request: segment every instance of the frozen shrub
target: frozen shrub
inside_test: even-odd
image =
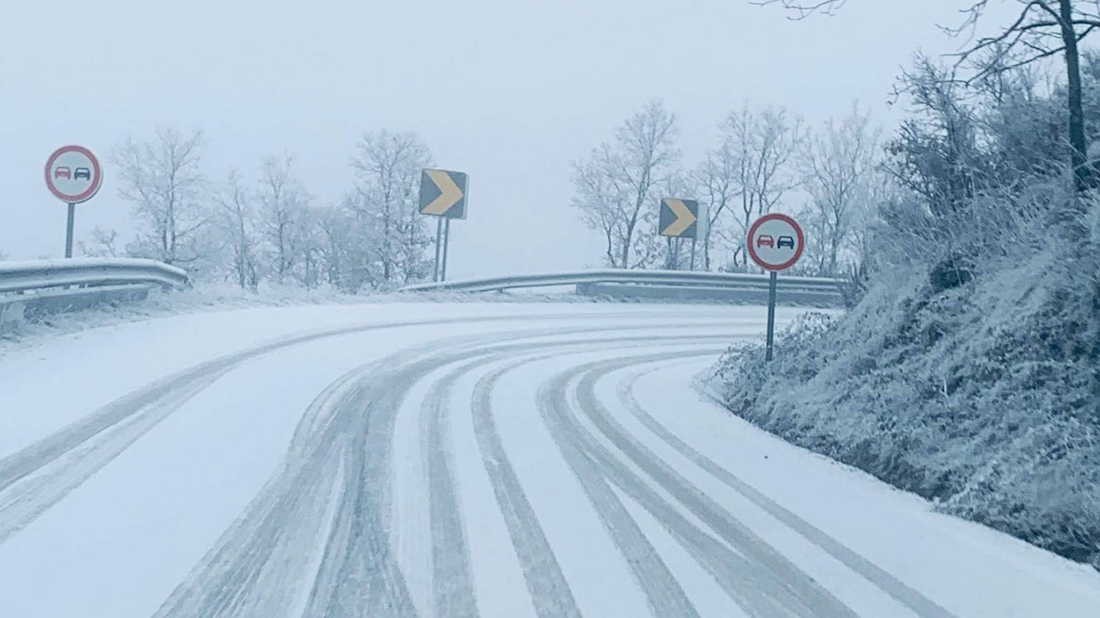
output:
[[[775,361],[765,366],[761,347],[731,349],[714,375],[731,411],[791,441],[867,471],[888,482],[936,501],[938,509],[989,525],[1075,560],[1100,565],[1100,375],[1096,270],[1056,267],[1052,252],[1041,252],[1021,261],[1005,262],[1001,269],[946,287],[931,284],[929,271],[915,265],[879,278],[861,303],[840,319],[808,316],[778,336]]]

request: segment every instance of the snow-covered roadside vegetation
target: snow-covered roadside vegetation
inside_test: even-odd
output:
[[[765,364],[760,347],[731,349],[715,370],[714,382],[731,411],[791,441],[867,471],[888,482],[931,499],[943,511],[978,521],[1100,570],[1100,277],[1100,170],[1077,149],[1073,117],[1067,134],[1067,100],[1072,116],[1074,95],[1063,78],[1065,66],[1015,68],[1013,59],[996,48],[983,58],[971,83],[960,82],[955,73],[923,59],[902,81],[915,107],[885,150],[890,189],[867,233],[867,259],[861,264],[863,297],[840,318],[807,317],[778,338],[775,362]],[[1084,136],[1095,146],[1100,125],[1100,57],[1082,55]]]
[[[1064,283],[1088,278],[1049,273],[1048,255],[1038,255],[1027,265],[1005,270],[959,288],[936,292],[919,269],[898,275],[897,284],[880,283],[852,313],[838,319],[811,314],[777,340],[777,359],[767,366],[760,347],[733,349],[725,356],[715,376],[731,411],[790,441],[862,469],[890,483],[933,500],[944,511],[981,522],[1068,557],[1100,566],[1100,351],[1097,346],[1097,293],[1074,293]]]

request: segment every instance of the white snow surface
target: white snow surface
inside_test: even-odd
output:
[[[173,315],[23,341],[0,356],[0,616],[259,616],[278,597],[282,615],[507,616],[566,615],[611,616],[680,615],[1095,616],[1100,605],[1100,574],[986,528],[936,513],[925,501],[786,443],[726,413],[697,390],[695,376],[728,345],[763,336],[764,308],[703,305],[394,302],[251,308]],[[155,402],[116,404],[131,412],[76,440],[72,430],[121,398],[148,390]],[[345,330],[243,356],[191,384],[192,367],[292,337]],[[359,525],[382,540],[360,573],[341,550],[361,547],[342,532]],[[342,577],[369,581],[347,597]],[[736,563],[750,567],[735,577],[716,573]],[[314,495],[318,503],[292,504],[295,495]],[[800,311],[780,309],[780,325]],[[584,393],[586,375],[593,379],[592,401]]]

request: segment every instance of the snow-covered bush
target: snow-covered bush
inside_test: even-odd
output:
[[[862,303],[840,319],[809,316],[778,337],[775,361],[765,365],[760,347],[732,349],[715,372],[727,406],[737,414],[789,440],[865,470],[890,483],[934,500],[941,510],[981,522],[1068,557],[1100,566],[1100,336],[1100,297],[1095,270],[1060,268],[1053,247],[1011,267],[945,288],[932,284],[933,267],[911,267],[879,278]]]

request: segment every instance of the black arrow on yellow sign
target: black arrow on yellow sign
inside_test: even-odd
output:
[[[663,198],[661,204],[658,227],[660,235],[670,237],[695,239],[697,235],[698,223],[698,202],[693,200],[674,198]]]
[[[419,198],[419,210],[420,214],[450,218],[464,219],[466,214],[467,174],[460,172],[435,169],[424,169],[422,175]]]

